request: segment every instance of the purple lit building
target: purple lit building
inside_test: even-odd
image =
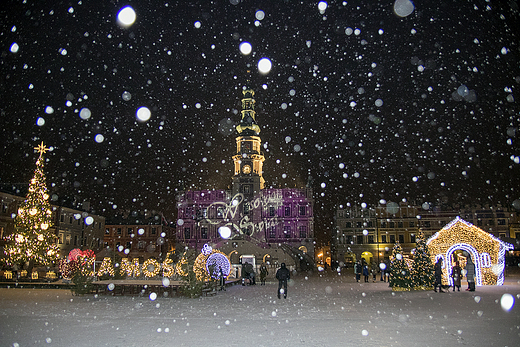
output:
[[[308,187],[275,189],[265,187],[263,172],[264,155],[261,149],[260,129],[256,122],[254,91],[246,87],[243,92],[241,119],[236,128],[236,153],[233,157],[234,171],[231,190],[201,190],[180,192],[177,197],[178,218],[177,223],[177,249],[181,251],[185,247],[199,252],[203,245],[207,244],[228,255],[235,268],[245,259],[258,265],[264,262],[274,268],[283,262],[297,270],[314,269],[314,202],[312,189]],[[231,233],[230,238],[222,238],[226,231]]]

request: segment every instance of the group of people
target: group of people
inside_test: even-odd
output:
[[[465,291],[475,291],[475,266],[472,261],[471,257],[467,257],[467,262],[465,267],[466,277],[468,283],[468,287]],[[461,286],[462,272],[459,261],[457,260],[452,268],[451,276],[453,283],[453,291],[458,290],[456,291],[460,291]],[[435,264],[434,269],[435,280],[434,291],[437,292],[437,288],[439,288],[438,292],[444,292],[442,289],[442,265],[443,261],[442,258],[438,258]]]
[[[278,290],[277,295],[280,300],[282,293],[285,299],[287,297],[287,284],[290,279],[290,270],[287,268],[285,263],[281,263],[280,267],[277,271],[275,276],[278,281]],[[250,285],[256,285],[255,276],[255,272],[252,264],[245,262],[242,266],[242,285],[245,286],[247,282]],[[259,270],[260,276],[261,285],[265,285],[267,277],[269,273],[268,269],[265,263],[262,263]]]
[[[356,281],[359,282],[362,274],[364,278],[364,282],[368,283],[371,274],[373,282],[376,282],[376,280],[378,269],[375,263],[372,263],[369,267],[368,265],[365,261],[364,259],[361,261],[357,261],[354,265],[354,272],[356,277]],[[383,274],[380,279],[383,280]]]

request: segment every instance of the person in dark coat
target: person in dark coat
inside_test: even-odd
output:
[[[461,268],[458,261],[456,261],[455,264],[452,269],[452,273],[451,276],[453,280],[453,291],[455,291],[456,287],[460,292],[461,282]]]
[[[226,277],[223,272],[222,267],[219,267],[219,276],[220,288],[221,292],[223,289],[225,292],[225,279]]]
[[[356,278],[356,280],[358,283],[361,277],[362,269],[362,267],[360,261],[356,262],[354,266],[354,270]]]
[[[468,282],[468,286],[467,291],[475,291],[475,266],[471,259],[470,255],[467,259],[466,270],[466,277]]]
[[[265,263],[262,263],[260,269],[260,275],[261,285],[265,285],[265,281],[268,274],[269,273],[267,267]]]
[[[367,283],[369,282],[369,272],[367,264],[364,261],[362,267],[362,271],[364,278],[364,282]]]
[[[249,277],[248,267],[249,263],[248,262],[244,262],[246,263],[242,264],[241,274],[242,278],[242,286],[245,286],[246,284],[246,278],[248,281]]]
[[[437,292],[437,285],[439,288],[439,292],[444,292],[442,289],[442,258],[438,258],[436,263],[434,267],[435,280],[434,291]]]
[[[290,278],[290,271],[286,268],[286,264],[282,263],[280,268],[277,270],[276,274],[276,278],[277,278],[279,282],[278,289],[278,293],[277,295],[280,300],[281,297],[281,291],[283,286],[283,290],[284,298],[287,298],[287,283]]]

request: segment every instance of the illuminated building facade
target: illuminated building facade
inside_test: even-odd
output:
[[[349,264],[362,258],[369,262],[379,262],[389,258],[392,253],[393,246],[397,241],[401,244],[404,256],[408,256],[415,247],[415,237],[420,228],[424,232],[426,239],[443,228],[458,216],[493,236],[511,243],[513,239],[520,240],[520,233],[515,227],[519,222],[518,212],[499,206],[494,207],[486,206],[467,206],[462,208],[444,209],[421,205],[412,204],[407,202],[395,203],[391,202],[374,208],[369,207],[351,206],[341,208],[336,211],[335,232],[331,240],[332,258],[338,262]],[[517,243],[512,243],[518,247]]]
[[[242,257],[246,256],[258,266],[262,261],[274,267],[283,262],[295,268],[304,270],[313,268],[314,248],[314,202],[312,189],[308,187],[296,188],[267,188],[263,175],[263,165],[265,158],[261,149],[260,129],[256,120],[254,93],[252,89],[246,87],[243,91],[241,119],[236,128],[236,154],[232,157],[234,166],[231,190],[192,190],[180,192],[177,197],[178,218],[177,223],[177,250],[186,247],[200,252],[205,243],[225,253],[230,259],[232,264],[236,266],[241,263]],[[231,236],[227,238],[222,237],[222,230],[231,231]]]

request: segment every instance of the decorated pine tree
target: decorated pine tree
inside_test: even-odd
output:
[[[410,272],[408,266],[405,261],[402,254],[402,247],[398,241],[393,248],[392,254],[390,274],[389,283],[393,290],[409,290],[411,281],[410,278]]]
[[[414,260],[412,270],[412,274],[411,279],[412,283],[412,287],[416,289],[424,289],[429,290],[433,288],[435,280],[433,270],[434,270],[434,266],[431,260],[430,252],[426,243],[426,239],[423,232],[420,230],[416,238],[416,246],[414,256]]]
[[[11,266],[16,264],[31,271],[34,265],[53,265],[59,256],[55,235],[52,228],[52,209],[49,202],[44,171],[44,154],[49,148],[44,147],[43,142],[39,146],[34,148],[39,152],[39,157],[36,163],[36,168],[32,179],[29,186],[29,190],[25,200],[18,208],[18,212],[15,218],[15,228],[14,233],[8,236],[5,251],[8,261]]]

